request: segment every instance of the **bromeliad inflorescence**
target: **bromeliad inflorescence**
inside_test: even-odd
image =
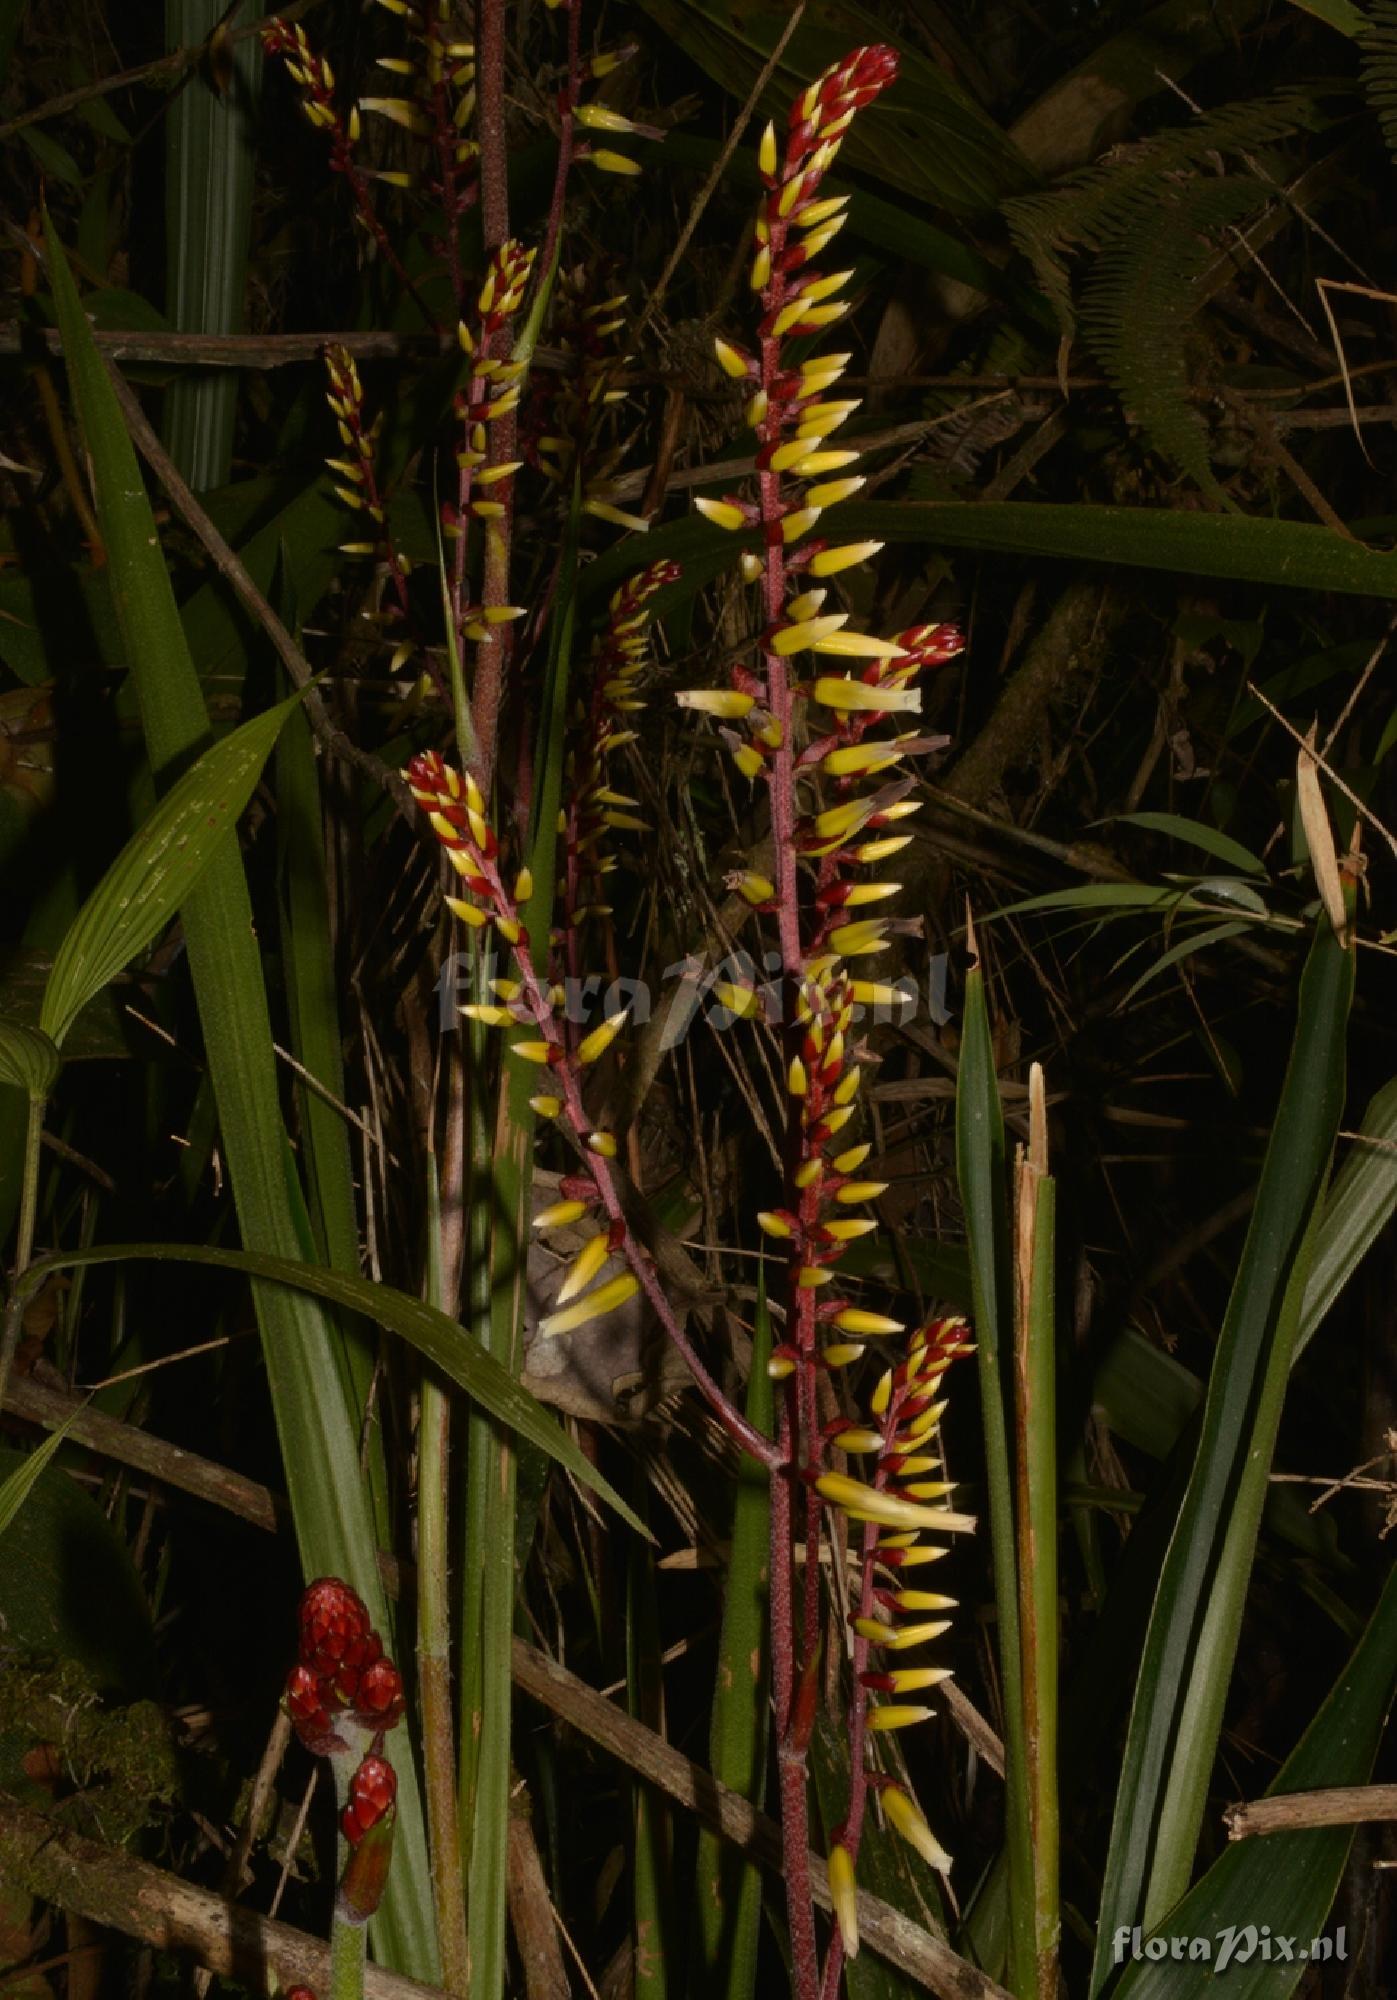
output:
[[[320,1578],[307,1587],[300,1602],[298,1658],[288,1678],[283,1702],[297,1734],[310,1753],[328,1758],[334,1768],[342,1797],[341,1830],[349,1851],[336,1899],[336,1923],[360,1928],[378,1908],[391,1859],[397,1774],[383,1753],[386,1735],[401,1719],[405,1706],[402,1679],[395,1664],[387,1657],[364,1602],[348,1584],[336,1578]]]
[[[783,1202],[757,1217],[763,1231],[786,1247],[785,1327],[771,1370],[784,1385],[777,1440],[787,1474],[772,1483],[773,1669],[793,1964],[802,1995],[822,1987],[809,1889],[805,1756],[813,1726],[821,1615],[819,1544],[826,1505],[863,1524],[860,1601],[853,1628],[852,1783],[848,1812],[830,1853],[830,1884],[841,1930],[824,1968],[824,1991],[837,1988],[841,1953],[858,1948],[853,1873],[869,1784],[882,1791],[888,1820],[938,1866],[947,1860],[909,1794],[866,1766],[866,1737],[922,1718],[922,1707],[898,1699],[869,1711],[869,1691],[905,1694],[933,1684],[942,1668],[868,1668],[870,1647],[898,1655],[941,1634],[943,1618],[897,1622],[900,1612],[950,1608],[939,1595],[877,1582],[878,1565],[894,1572],[940,1552],[911,1546],[922,1532],[974,1525],[944,1505],[949,1490],[930,1444],[941,1414],[931,1386],[964,1343],[961,1321],[921,1330],[874,1397],[875,1424],[821,1420],[820,1371],[843,1368],[860,1356],[865,1338],[901,1335],[903,1325],[842,1295],[836,1267],[850,1244],[878,1226],[858,1210],[884,1193],[886,1183],[861,1177],[871,1145],[845,1143],[862,1080],[855,1035],[862,1009],[895,1010],[900,990],[867,967],[916,924],[884,913],[900,884],[865,877],[909,843],[898,824],[917,809],[905,761],[945,742],[902,725],[921,710],[920,675],[963,649],[953,626],[919,626],[885,639],[862,630],[830,599],[827,582],[877,553],[876,541],[836,542],[815,530],[860,488],[856,450],[830,443],[859,407],[836,393],[849,353],[789,359],[788,343],[823,331],[846,313],[851,269],[823,275],[814,264],[844,223],[847,196],[825,196],[822,185],[852,119],[896,78],[896,54],[880,45],[856,50],[814,82],[792,105],[784,144],[769,124],[759,146],[764,195],[757,218],[750,282],[762,305],[754,352],[722,338],[715,345],[721,368],[749,391],[745,417],[758,436],[756,491],[696,503],[714,525],[742,536],[741,574],[760,591],[760,627],[751,658],[735,663],[725,687],[686,690],[679,703],[714,718],[739,770],[768,793],[772,852],[770,871],[736,870],[729,882],[779,933],[781,1058],[788,1107]],[[831,1451],[878,1455],[872,1481],[857,1480],[830,1466]],[[735,1013],[762,1012],[763,996],[741,987],[721,989]],[[797,1588],[796,1540],[806,1543],[801,1587]]]

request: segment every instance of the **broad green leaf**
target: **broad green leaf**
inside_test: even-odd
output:
[[[129,961],[148,945],[186,900],[251,797],[281,727],[302,697],[297,694],[244,724],[210,748],[168,792],[118,856],[77,915],[55,957],[41,1012],[41,1026],[59,1044],[79,1012]]]
[[[370,1319],[404,1339],[501,1424],[531,1442],[618,1512],[629,1525],[646,1534],[636,1516],[550,1413],[455,1321],[433,1306],[391,1286],[294,1259],[205,1245],[157,1243],[109,1245],[53,1254],[30,1265],[25,1283],[36,1284],[51,1270],[140,1261],[172,1261],[224,1269],[312,1295]]]
[[[1139,567],[1332,593],[1397,597],[1397,553],[1370,549],[1317,524],[1159,508],[1127,508],[1078,503],[998,502],[949,502],[918,498],[918,474],[909,481],[910,501],[849,505],[839,525],[852,534],[932,547],[953,547]]]
[[[1244,873],[1266,875],[1265,864],[1246,847],[1208,825],[1173,813],[1153,811],[1138,811],[1116,815],[1096,823],[1137,826],[1146,831],[1156,832],[1198,848]]]
[[[294,1262],[300,1258],[303,1199],[292,1200],[270,1017],[247,881],[236,844],[222,842],[182,906],[182,923],[239,1226],[248,1249]],[[150,765],[157,787],[209,741],[209,719],[131,440],[51,222],[45,219],[49,271],[71,388],[93,472],[94,492],[127,659],[139,703]],[[348,1405],[343,1335],[320,1301],[303,1292],[256,1283],[252,1291],[301,1559],[307,1575],[340,1574],[360,1593],[384,1637],[395,1633],[395,1614],[384,1589],[359,1449],[363,1412]],[[399,1761],[397,1864],[371,1930],[379,1961],[425,1981],[436,1979],[438,1967],[425,1826],[414,1758]]]
[[[1014,1322],[1009,1223],[1009,1187],[1003,1117],[982,971],[977,962],[967,977],[956,1098],[956,1165],[969,1242],[997,1622],[997,1650],[1003,1691],[1009,1888],[1009,1985],[1020,1996],[1030,1995],[1035,1985],[1034,1869],[1031,1842],[1015,1522],[1014,1470],[1009,1446]]]
[[[1215,1353],[1194,1465],[1157,1588],[1136,1686],[1107,1859],[1092,1985],[1097,1994],[1112,1976],[1111,1940],[1120,1927],[1153,1923],[1187,1888],[1231,1674],[1275,1439],[1314,1247],[1317,1217],[1343,1103],[1345,1034],[1353,983],[1353,957],[1324,925],[1316,937],[1301,983],[1295,1036],[1245,1243]]]
[[[52,1038],[46,1033],[0,1017],[0,1083],[10,1084],[26,1091],[34,1098],[48,1097],[61,1068],[61,1056]]]
[[[1298,1952],[1309,1954],[1314,1940],[1334,1932],[1330,1914],[1353,1839],[1352,1827],[1341,1826],[1275,1833],[1229,1844],[1196,1886],[1170,1912],[1155,1934],[1165,1938],[1204,1938],[1215,1946],[1211,1963],[1170,1960],[1130,1965],[1116,1992],[1116,2000],[1207,2000],[1224,1991],[1230,2000],[1287,2000],[1309,1968]],[[1319,1788],[1357,1786],[1368,1782],[1397,1686],[1397,1567],[1390,1566],[1379,1603],[1348,1664],[1265,1795],[1272,1798]],[[1237,1955],[1225,1971],[1218,1962],[1217,1941],[1228,1929],[1242,1933],[1254,1926],[1251,1939],[1238,1936]],[[1295,1955],[1288,1963],[1274,1947],[1269,1963],[1259,1948],[1264,1926],[1275,1937],[1295,1940]],[[1347,1949],[1353,1956],[1358,1939],[1350,1938]]]

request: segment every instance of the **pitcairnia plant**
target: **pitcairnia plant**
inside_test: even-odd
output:
[[[763,199],[751,280],[762,307],[754,354],[720,339],[722,368],[751,385],[748,418],[759,438],[757,495],[697,503],[713,522],[759,540],[740,555],[744,578],[761,593],[754,655],[733,665],[728,685],[681,692],[680,705],[719,721],[741,774],[767,792],[773,874],[738,870],[730,884],[776,927],[779,973],[764,989],[737,977],[714,990],[733,1016],[764,1016],[780,1037],[787,1112],[783,1201],[757,1220],[785,1248],[784,1333],[769,1366],[783,1388],[776,1440],[756,1434],[698,1355],[628,1214],[614,1135],[588,1111],[587,1073],[625,1028],[624,1010],[583,1034],[567,1013],[568,982],[579,974],[578,923],[600,900],[600,840],[634,802],[608,788],[605,757],[625,739],[649,598],[670,575],[655,563],[614,595],[562,833],[560,964],[540,964],[525,925],[532,873],[505,867],[481,776],[428,751],[412,761],[408,779],[467,894],[448,903],[469,927],[490,927],[513,955],[513,974],[464,1010],[475,1021],[510,1031],[509,1056],[543,1073],[533,1112],[561,1124],[574,1156],[554,1202],[533,1217],[539,1230],[588,1228],[541,1332],[564,1335],[643,1292],[727,1432],[771,1471],[771,1657],[792,1961],[799,1995],[837,1991],[843,1957],[859,1947],[853,1873],[871,1790],[891,1823],[936,1868],[949,1860],[906,1788],[873,1764],[870,1740],[930,1715],[916,1697],[946,1673],[903,1657],[943,1633],[953,1601],[904,1575],[946,1551],[922,1538],[974,1525],[945,1504],[950,1491],[936,1446],[943,1371],[969,1347],[963,1320],[935,1321],[913,1333],[903,1358],[882,1375],[865,1423],[840,1413],[827,1378],[860,1358],[867,1337],[899,1338],[905,1326],[840,1295],[838,1264],[847,1247],[876,1227],[859,1209],[885,1190],[859,1174],[872,1146],[848,1141],[860,1083],[857,1024],[868,1010],[895,1008],[899,991],[860,969],[911,924],[880,912],[898,884],[863,878],[908,842],[894,827],[916,807],[903,761],[941,742],[896,726],[921,708],[917,675],[961,650],[954,628],[920,626],[889,640],[858,631],[819,582],[869,558],[877,544],[840,544],[813,532],[823,516],[863,483],[848,472],[858,454],[826,442],[858,405],[834,397],[848,354],[793,361],[790,346],[838,320],[850,272],[820,275],[813,261],[839,230],[844,204],[819,192],[849,122],[896,74],[892,51],[872,46],[831,67],[793,106],[783,151],[771,127],[760,142]],[[853,1677],[848,1713],[853,1787],[827,1864],[838,1929],[821,1966],[810,1880],[806,1759],[816,1714],[825,1613],[820,1555],[832,1508],[862,1535],[848,1605]],[[848,1455],[873,1455],[872,1478],[854,1478],[841,1468]]]
[[[636,163],[589,134],[657,136],[584,93],[617,59],[580,56],[578,6],[569,5],[557,183],[539,253],[508,235],[498,175],[498,49],[487,44],[503,10],[483,9],[480,47],[458,41],[434,13],[383,0],[404,18],[412,54],[384,59],[412,95],[364,98],[349,115],[337,110],[334,79],[299,27],[270,23],[267,47],[283,56],[367,232],[403,283],[411,285],[376,206],[375,180],[407,191],[412,175],[361,164],[362,112],[433,143],[420,182],[438,211],[465,381],[452,398],[455,479],[438,508],[444,554],[439,605],[420,592],[392,531],[388,473],[353,356],[329,352],[330,400],[343,451],[330,461],[340,499],[365,526],[343,553],[375,564],[373,607],[395,674],[410,663],[454,714],[458,757],[420,750],[406,776],[456,879],[446,907],[471,936],[483,988],[462,1009],[474,1028],[506,1032],[505,1121],[518,1133],[517,1065],[539,1072],[526,1109],[563,1151],[557,1197],[531,1214],[537,1232],[569,1231],[574,1246],[542,1337],[567,1336],[642,1294],[725,1432],[770,1475],[770,1666],[793,1983],[800,2000],[834,1995],[859,1942],[855,1870],[871,1802],[933,1869],[950,1859],[881,1747],[889,1734],[932,1714],[920,1698],[949,1671],[921,1654],[946,1628],[953,1599],[920,1586],[920,1573],[973,1521],[953,1509],[938,1442],[944,1371],[970,1347],[965,1321],[935,1318],[914,1330],[843,1295],[840,1258],[877,1226],[863,1210],[886,1185],[861,1174],[873,1148],[856,1137],[862,1022],[895,1014],[902,996],[875,968],[895,936],[918,927],[890,912],[899,884],[870,875],[909,843],[899,824],[917,809],[907,762],[946,740],[917,733],[921,675],[962,651],[955,628],[929,624],[879,638],[830,603],[826,581],[867,561],[880,546],[821,533],[827,517],[860,488],[855,452],[831,441],[859,405],[838,393],[850,354],[808,351],[847,311],[851,270],[823,272],[817,262],[841,230],[847,198],[822,191],[849,124],[895,80],[898,57],[886,46],[861,47],[828,69],[791,106],[784,139],[769,124],[759,143],[760,199],[750,277],[760,312],[751,342],[717,340],[719,366],[748,391],[746,417],[758,440],[754,490],[697,503],[708,520],[739,538],[740,573],[754,595],[753,636],[720,683],[681,691],[679,706],[715,724],[770,831],[764,859],[727,879],[775,937],[764,983],[744,957],[711,990],[725,1019],[750,1019],[777,1039],[785,1110],[780,1198],[755,1221],[784,1256],[771,1373],[779,1387],[777,1432],[765,1437],[734,1403],[670,1296],[621,1160],[621,1138],[596,1111],[595,1070],[628,1026],[625,1008],[589,1024],[574,1005],[599,936],[614,973],[607,841],[645,826],[612,778],[612,760],[633,741],[654,599],[680,572],[664,559],[639,568],[613,592],[580,700],[572,696],[566,780],[553,800],[526,769],[505,807],[500,752],[516,621],[526,647],[545,622],[509,601],[516,476],[528,462],[552,480],[570,514],[643,529],[613,501],[617,448],[606,429],[623,299],[596,295],[560,259],[564,185],[575,160],[623,175]],[[848,1658],[849,1797],[826,1845],[834,1931],[822,1950],[811,1877],[808,1756],[831,1645]],[[902,1342],[858,1418],[834,1385],[872,1340]],[[488,253],[483,282],[467,282],[456,224],[479,199]],[[559,381],[541,392],[531,350],[551,297],[550,335],[571,357]],[[539,766],[554,762],[547,712],[569,663],[565,635],[545,690]],[[545,588],[555,616],[569,589],[567,542]],[[469,1968],[475,1985],[487,1919],[473,1907]],[[445,620],[448,679],[425,612]],[[495,1301],[512,1267],[495,1245]]]

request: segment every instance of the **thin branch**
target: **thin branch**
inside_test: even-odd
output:
[[[1231,1806],[1223,1813],[1230,1841],[1285,1831],[1397,1820],[1397,1784],[1361,1787],[1331,1788],[1267,1798]]]

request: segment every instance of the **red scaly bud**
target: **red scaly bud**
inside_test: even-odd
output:
[[[357,1846],[364,1836],[394,1809],[397,1786],[396,1774],[391,1764],[381,1757],[370,1754],[362,1760],[351,1780],[348,1800],[341,1819],[342,1830],[351,1847]]]

